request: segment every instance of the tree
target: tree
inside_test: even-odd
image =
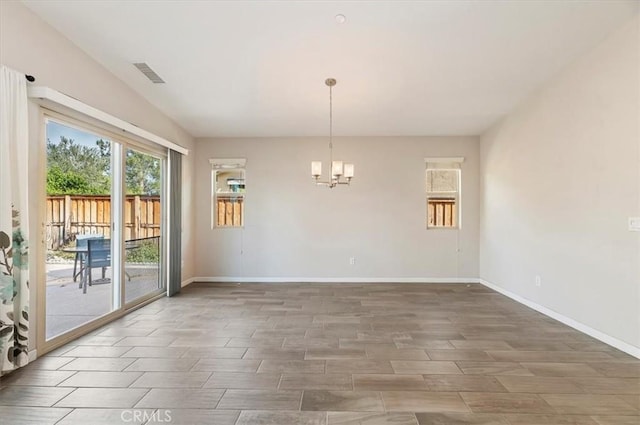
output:
[[[129,149],[126,153],[125,174],[125,181],[128,195],[160,195],[161,183],[161,164],[160,160],[152,156]]]
[[[91,193],[91,188],[85,177],[74,171],[64,172],[57,166],[52,166],[48,171],[46,184],[47,194],[52,195],[57,195],[86,194]]]
[[[107,140],[97,139],[94,146],[79,145],[72,139],[61,136],[59,144],[47,140],[47,195],[105,195],[111,193],[111,143]],[[131,195],[160,195],[161,185],[161,160],[143,153],[127,149],[125,157],[125,172],[126,194]]]
[[[95,147],[76,144],[73,139],[61,136],[60,143],[54,143],[49,140],[47,142],[47,191],[48,195],[71,194],[110,194],[111,181],[110,142],[101,139],[97,140]]]

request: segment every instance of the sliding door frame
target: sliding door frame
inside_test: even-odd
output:
[[[35,254],[36,264],[35,270],[36,280],[36,351],[40,356],[125,315],[132,311],[158,299],[166,296],[168,283],[166,271],[167,247],[166,243],[168,187],[167,181],[168,167],[168,149],[151,143],[144,143],[132,138],[125,137],[100,125],[96,125],[78,114],[61,112],[53,108],[41,107],[38,115],[39,121],[38,148],[37,153],[41,167],[32,177],[38,183],[30,184],[31,188],[37,188],[37,197],[39,201],[34,211],[40,225],[40,230],[37,234]],[[46,252],[46,203],[42,201],[46,198],[47,142],[46,120],[52,120],[60,124],[103,137],[111,141],[111,172],[112,183],[111,187],[112,215],[111,236],[117,235],[117,244],[112,244],[112,271],[118,271],[118,279],[113,275],[111,311],[93,320],[47,340],[46,335]],[[161,159],[161,203],[160,260],[159,271],[162,287],[127,303],[125,301],[125,263],[124,200],[126,195],[125,172],[125,153],[127,149],[133,149],[139,152]]]
[[[168,190],[168,165],[167,148],[152,149],[148,147],[144,147],[139,144],[129,142],[123,146],[123,156],[127,149],[132,149],[144,154],[155,157],[161,161],[161,185],[160,183],[161,209],[160,239],[159,243],[160,255],[160,262],[158,266],[159,280],[163,285],[158,289],[126,303],[126,292],[122,290],[122,304],[125,310],[131,309],[140,303],[152,298],[167,294],[168,285],[166,269],[167,249],[167,235],[168,229],[167,210]],[[122,165],[122,173],[124,173],[126,165],[126,159]],[[123,228],[123,244],[122,248],[124,253],[124,225]],[[124,279],[124,266],[122,272]],[[122,213],[124,218],[124,210]],[[123,185],[125,183],[123,178]]]

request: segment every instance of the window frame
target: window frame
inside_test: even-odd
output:
[[[246,187],[246,159],[242,158],[213,158],[209,160],[211,167],[211,221],[210,223],[211,229],[242,229],[245,225]],[[240,225],[219,225],[217,220],[218,216],[218,201],[221,193],[233,199],[240,199],[242,203],[240,211]],[[243,191],[239,192],[219,192],[217,180],[218,174],[222,172],[241,172],[244,183]]]
[[[464,161],[464,157],[438,157],[436,158],[425,158],[425,225],[427,230],[458,230],[462,228],[462,164]],[[453,200],[454,212],[452,217],[454,221],[454,225],[449,226],[441,225],[430,225],[429,204],[431,200]],[[452,171],[456,172],[456,179],[457,187],[455,191],[430,191],[431,187],[430,182],[430,174],[434,171]],[[441,166],[433,166],[439,164]]]

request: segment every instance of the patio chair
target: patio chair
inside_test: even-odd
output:
[[[73,282],[77,282],[77,277],[82,274],[87,254],[87,241],[90,239],[104,239],[104,235],[90,234],[80,234],[76,236],[76,246],[80,251],[84,248],[85,252],[76,252],[75,256],[73,274]],[[79,270],[77,270],[78,266],[79,262],[80,266]]]
[[[111,239],[87,239],[88,253],[85,266],[88,268],[88,283],[90,287],[92,284],[92,269],[99,267],[102,269],[102,279],[105,279],[105,274],[106,268],[111,266]]]

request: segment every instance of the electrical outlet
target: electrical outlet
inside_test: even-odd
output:
[[[640,217],[629,217],[628,222],[628,230],[631,231],[640,231]]]
[[[541,287],[541,277],[538,275],[536,275],[535,278],[535,283],[536,287]]]
[[[353,266],[354,264],[355,266],[355,257],[350,257],[349,262],[349,264]]]

